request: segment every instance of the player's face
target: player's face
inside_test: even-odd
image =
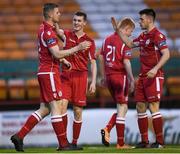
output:
[[[140,16],[140,20],[139,23],[142,30],[146,30],[148,27],[149,23],[149,19],[147,15],[144,14]]]
[[[59,22],[61,13],[60,12],[58,8],[55,8],[52,13],[53,18],[53,22],[55,22],[55,23]]]
[[[126,34],[129,38],[131,36],[134,29],[134,27],[128,26],[126,29]]]
[[[82,30],[83,31],[85,24],[86,26],[86,21],[85,21],[83,16],[79,16],[75,15],[73,18],[73,30],[76,31],[81,31]]]

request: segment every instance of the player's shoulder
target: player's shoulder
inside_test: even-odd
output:
[[[156,27],[154,32],[155,38],[165,39],[166,38],[164,34],[157,28]]]
[[[85,38],[86,40],[91,42],[95,42],[93,38],[92,38],[86,34],[85,33]]]
[[[63,30],[65,35],[72,35],[73,33],[73,31],[69,29],[64,29],[66,30]]]

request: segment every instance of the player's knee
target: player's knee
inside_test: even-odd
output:
[[[138,103],[137,102],[136,107],[138,113],[142,113],[146,112],[146,105],[143,103]]]
[[[153,102],[149,104],[149,108],[151,113],[159,112],[159,102]]]

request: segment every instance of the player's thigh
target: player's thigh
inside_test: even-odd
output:
[[[146,102],[146,98],[144,90],[143,79],[141,78],[139,78],[136,83],[135,88],[135,92],[134,97],[135,95],[135,101],[138,102]]]
[[[62,95],[62,91],[61,87],[62,87],[61,81],[59,75],[59,74],[52,73],[50,74],[46,74],[38,75],[38,81],[40,86],[40,90],[41,96],[40,94],[41,99],[40,97],[41,102],[48,103],[54,100],[58,100],[61,99]]]
[[[112,75],[107,76],[107,82],[108,88],[115,102],[120,103],[127,103],[127,99],[128,99],[127,95],[127,91],[128,87],[127,79],[126,75],[116,74]]]
[[[157,77],[150,79],[144,79],[143,84],[144,82],[145,91],[148,103],[149,102],[158,102],[160,101],[163,90],[164,77],[158,77],[157,75]]]
[[[63,72],[61,75],[62,89],[62,99],[65,99],[69,101],[71,100],[72,91],[71,84],[71,73],[69,72]]]
[[[85,106],[86,104],[86,97],[87,89],[88,85],[87,72],[75,72],[73,76],[72,87],[72,101],[74,105],[81,106]]]

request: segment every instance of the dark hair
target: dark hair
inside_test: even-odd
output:
[[[144,15],[143,14],[153,17],[153,22],[155,20],[156,16],[156,14],[154,10],[150,8],[146,8],[148,9],[144,9],[140,11],[139,12],[140,15]]]
[[[54,3],[45,3],[43,9],[43,14],[44,18],[48,18],[48,14],[50,10],[51,11],[55,9],[53,8],[58,8],[58,5]]]
[[[77,12],[73,15],[82,16],[83,16],[83,17],[86,22],[87,18],[87,14],[83,12],[79,11]]]

